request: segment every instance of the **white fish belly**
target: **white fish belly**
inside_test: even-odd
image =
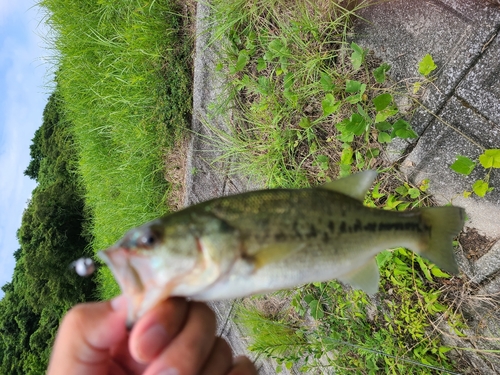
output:
[[[335,279],[360,267],[369,261],[373,261],[373,256],[380,250],[369,249],[363,253],[348,259],[325,259],[321,257],[306,258],[294,254],[288,258],[276,263],[269,264],[257,269],[247,260],[241,259],[236,262],[231,271],[219,279],[201,292],[193,296],[194,300],[207,301],[239,298],[255,294],[293,288],[311,282],[321,282]]]

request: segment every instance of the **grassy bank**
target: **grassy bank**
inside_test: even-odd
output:
[[[191,55],[193,41],[186,32],[189,20],[183,12],[183,3],[172,0],[150,1],[123,1],[43,0],[39,4],[46,11],[46,20],[52,31],[49,44],[53,50],[52,57],[68,120],[74,124],[75,141],[79,150],[79,169],[86,194],[85,199],[90,218],[89,228],[94,239],[93,246],[95,250],[107,247],[119,238],[128,229],[167,212],[166,199],[170,185],[164,178],[165,156],[187,127],[191,109]],[[104,298],[115,292],[107,287],[113,285],[107,273],[102,282]]]

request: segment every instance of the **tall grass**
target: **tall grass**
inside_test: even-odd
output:
[[[219,66],[228,79],[226,87],[227,95],[231,100],[223,97],[217,109],[220,114],[230,113],[229,109],[233,109],[231,123],[233,130],[227,134],[219,134],[226,157],[238,160],[236,170],[264,182],[267,187],[302,187],[317,183],[317,175],[321,170],[317,155],[329,156],[335,163],[339,161],[341,142],[335,142],[335,126],[350,109],[349,103],[343,104],[338,116],[325,115],[322,105],[326,94],[344,95],[339,90],[347,81],[364,73],[354,71],[346,54],[348,33],[356,16],[354,2],[292,0],[288,1],[233,0],[229,1],[213,0],[214,34],[225,49]],[[331,177],[338,172],[331,167]]]
[[[52,31],[49,40],[56,72],[56,78],[61,90],[68,118],[74,125],[74,133],[79,152],[79,169],[86,192],[86,203],[92,218],[90,229],[94,239],[92,247],[96,250],[109,246],[130,228],[167,212],[165,197],[170,186],[164,177],[164,160],[166,152],[186,127],[191,108],[191,84],[190,61],[191,41],[182,34],[183,20],[178,3],[174,0],[128,0],[124,1],[104,0],[43,0],[38,4],[46,10],[46,20]]]

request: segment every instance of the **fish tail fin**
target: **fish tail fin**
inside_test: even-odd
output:
[[[436,264],[437,266],[454,274],[458,274],[459,270],[454,255],[452,240],[456,237],[463,227],[465,218],[465,210],[460,207],[450,207],[438,207],[424,208],[420,210],[424,225],[430,228],[430,232],[429,241],[419,249],[419,254]]]

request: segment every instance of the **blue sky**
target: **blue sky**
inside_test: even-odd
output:
[[[50,53],[41,37],[47,33],[41,22],[43,15],[34,5],[36,0],[18,0],[14,1],[0,0],[0,7],[0,286],[11,280],[14,264],[13,252],[20,248],[15,234],[20,225],[23,211],[35,186],[35,182],[22,175],[29,162],[29,147],[35,131],[41,125],[43,109],[48,98],[51,76],[47,75],[51,67],[43,61]],[[0,289],[0,299],[4,294]]]

